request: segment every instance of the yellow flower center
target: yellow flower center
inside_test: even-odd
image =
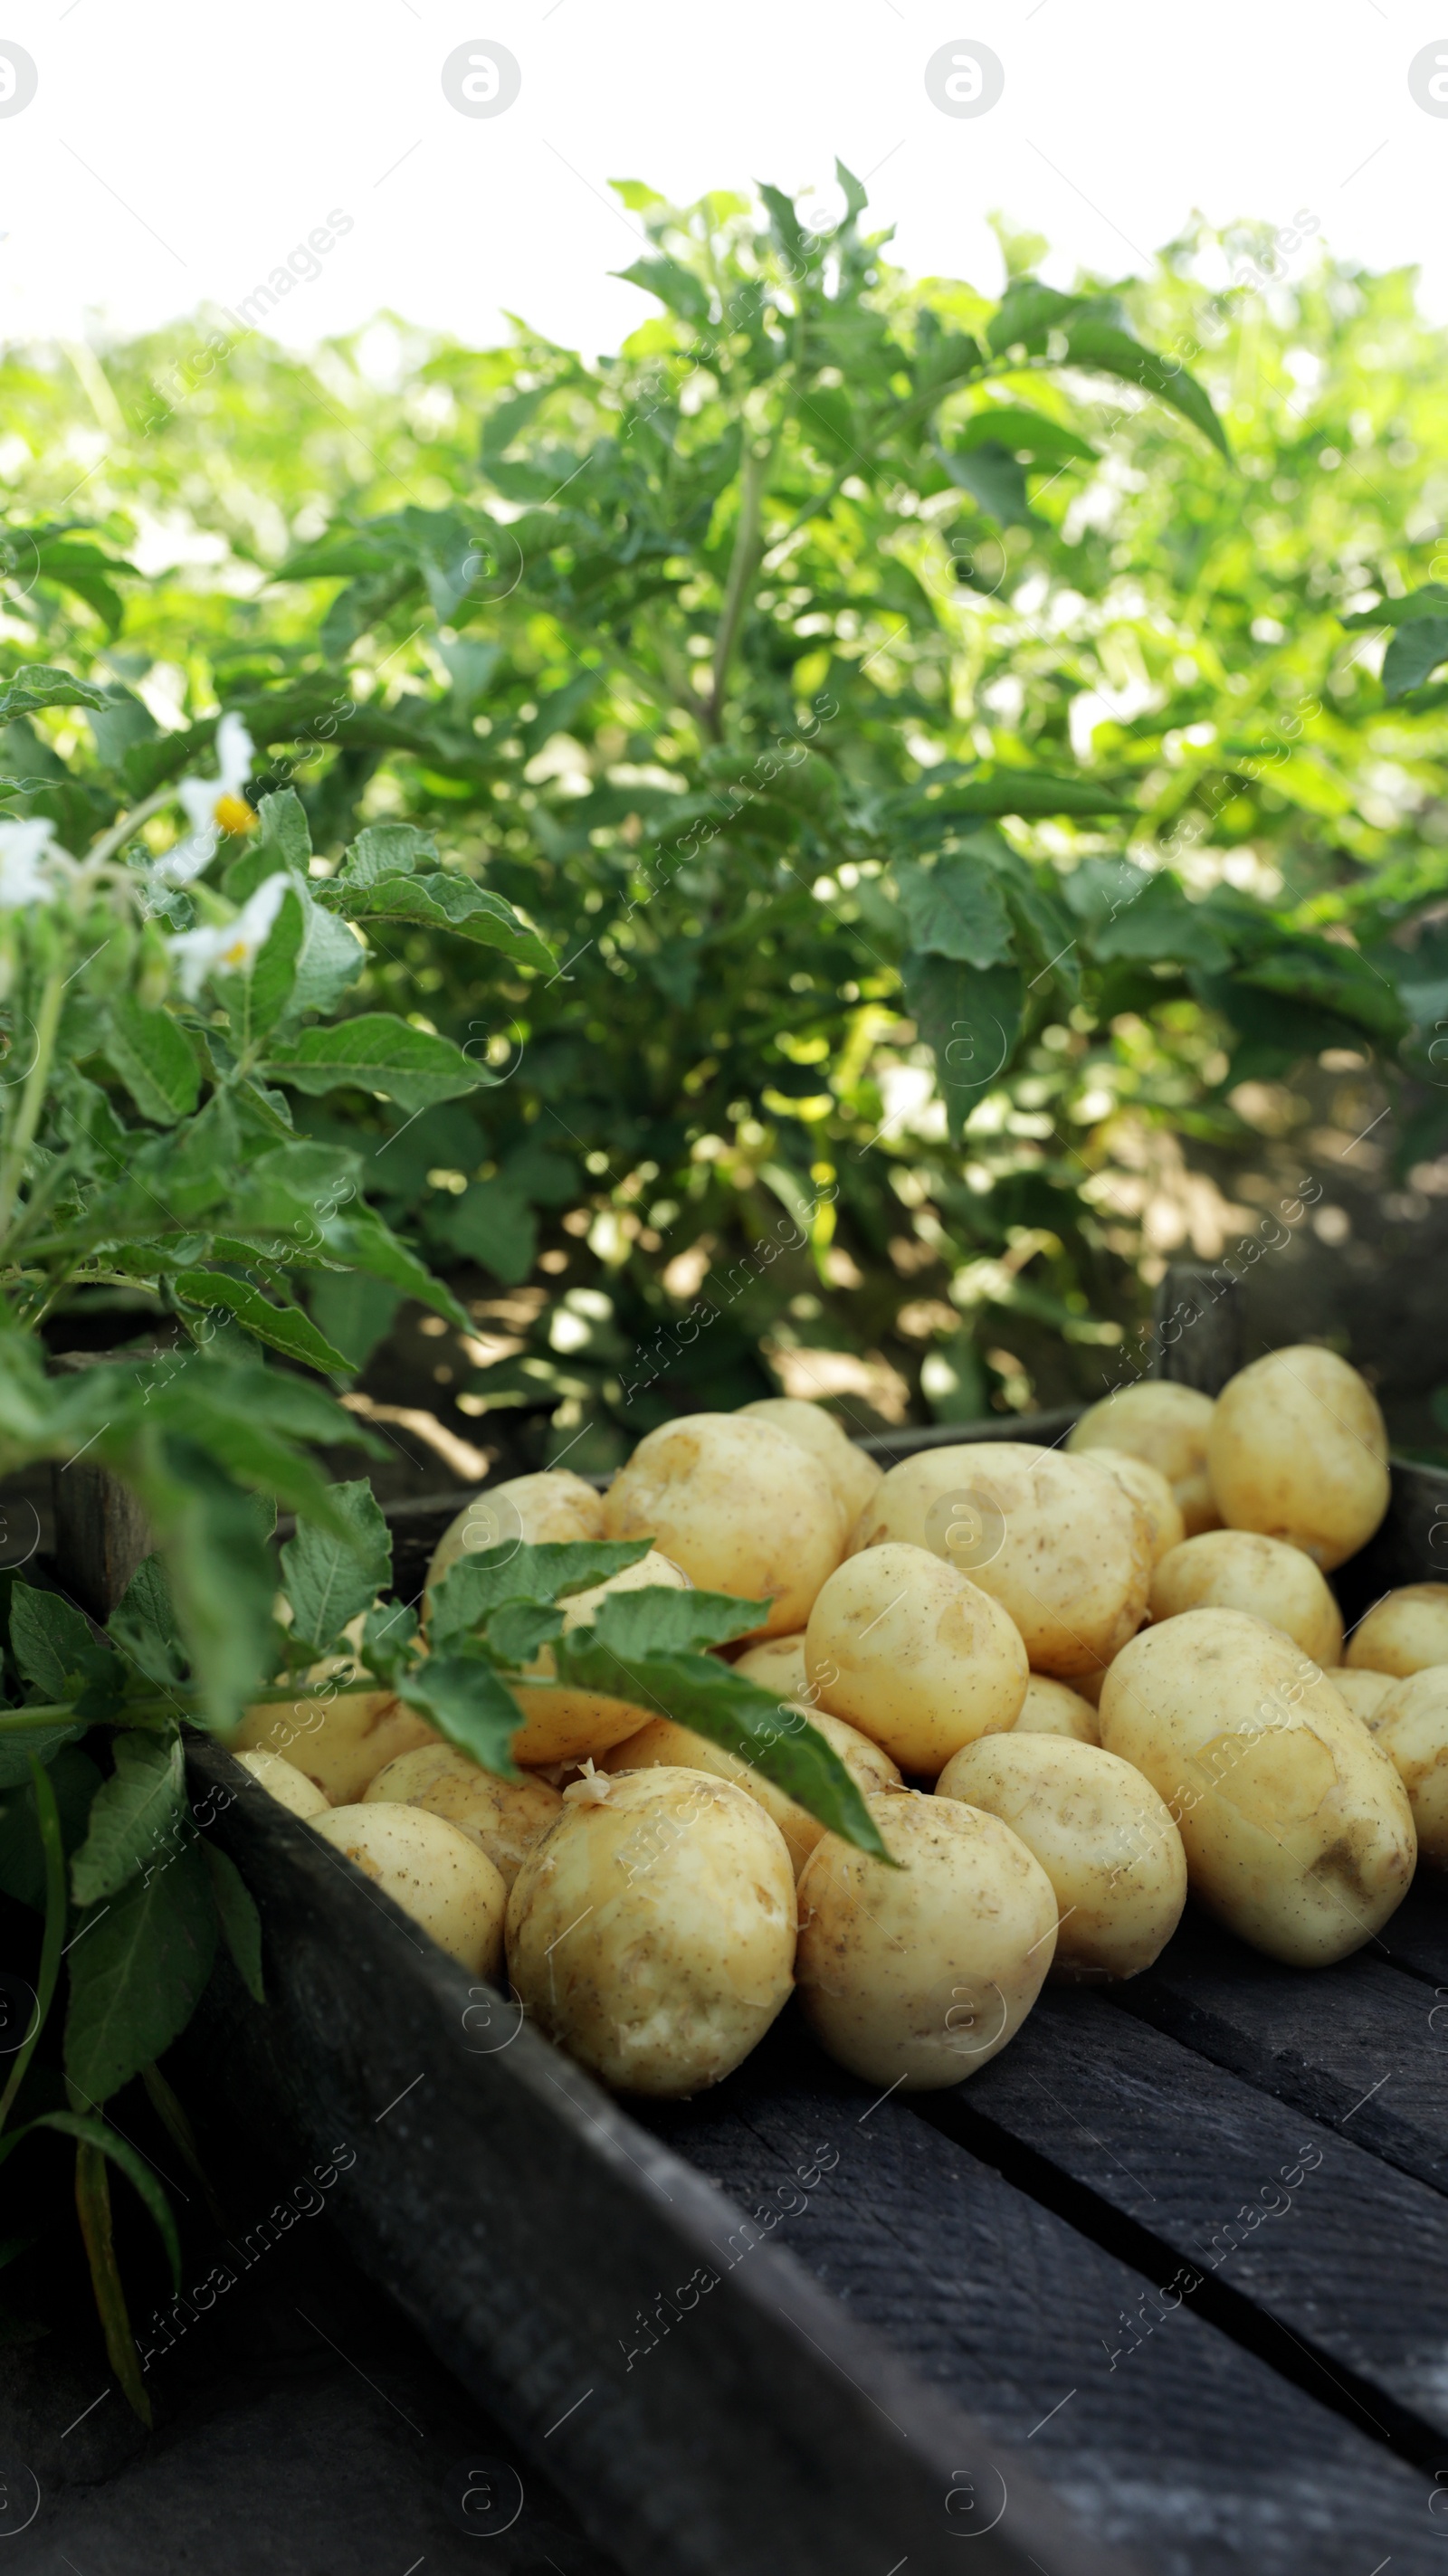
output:
[[[247,833],[253,828],[257,818],[252,808],[243,798],[225,792],[217,799],[214,809],[215,821],[224,832],[236,835]]]

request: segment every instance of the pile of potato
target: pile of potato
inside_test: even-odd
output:
[[[1007,2044],[1047,1979],[1101,1983],[1138,1975],[1171,1938],[1190,1888],[1234,1933],[1297,1966],[1329,1964],[1371,1938],[1407,1892],[1419,1853],[1448,1866],[1448,1584],[1417,1584],[1379,1601],[1344,1649],[1342,1617],[1325,1577],[1373,1535],[1389,1495],[1385,1425],[1364,1379],[1327,1349],[1277,1351],[1240,1372],[1216,1401],[1168,1382],[1141,1383],[1090,1408],[1061,1451],[1018,1440],[924,1448],[884,1474],[818,1408],[785,1399],[671,1421],[647,1435],[604,1494],[563,1470],[516,1479],[461,1516],[436,1551],[430,1583],[468,1547],[522,1539],[650,1539],[651,1555],[607,1586],[686,1582],[771,1604],[757,1634],[725,1652],[789,1712],[808,1716],[854,1776],[892,1862],[849,1846],[758,1773],[657,1709],[579,1692],[535,1694],[515,1781],[491,1775],[380,1691],[339,1697],[303,1741],[273,1704],[254,1711],[242,1736],[253,1775],[389,1893],[474,1974],[507,1977],[529,2018],[613,2087],[684,2096],[729,2074],[768,2029],[792,1991],[824,2048],[872,2086],[954,2085]],[[589,1618],[597,1591],[566,1604],[569,1621]]]

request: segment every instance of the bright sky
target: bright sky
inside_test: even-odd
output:
[[[1310,213],[1334,250],[1380,265],[1421,260],[1428,309],[1448,317],[1448,12],[1395,0],[1217,0],[1210,10],[1143,0],[735,0],[719,11],[671,0],[300,0],[10,0],[0,35],[0,327],[7,337],[134,330],[213,302],[235,307],[314,232],[327,235],[265,327],[301,347],[387,307],[486,344],[508,310],[591,352],[615,345],[653,303],[607,274],[636,256],[637,227],[607,192],[611,176],[640,176],[675,197],[771,178],[789,190],[828,184],[836,151],[862,177],[906,267],[998,284],[1000,260],[984,219],[993,207],[1052,240],[1051,276],[1069,278],[1077,261],[1124,274],[1200,209],[1213,221]],[[936,92],[985,112],[945,113],[926,90],[932,57]],[[453,91],[496,112],[461,113],[443,89],[449,56]]]

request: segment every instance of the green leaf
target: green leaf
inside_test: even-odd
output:
[[[456,1325],[460,1331],[471,1332],[473,1321],[451,1291],[425,1268],[370,1209],[332,1222],[323,1229],[329,1254],[396,1288],[403,1296],[415,1298]]]
[[[916,862],[897,863],[895,880],[914,946],[920,952],[966,961],[980,967],[1008,964],[1013,956],[1011,926],[1003,896],[987,864],[968,856],[940,857],[929,870]]]
[[[299,1307],[275,1307],[258,1289],[225,1273],[194,1268],[174,1274],[171,1285],[178,1300],[209,1312],[223,1311],[257,1339],[300,1364],[325,1373],[350,1375],[353,1367],[345,1355],[328,1342]]]
[[[46,1882],[45,1855],[37,1820],[33,1781],[28,1778],[0,1800],[0,1891],[36,1911],[44,1907]],[[45,1769],[55,1801],[63,1847],[68,1854],[85,1838],[91,1802],[102,1776],[97,1765],[81,1747],[72,1743],[61,1747]]]
[[[1146,962],[1173,962],[1216,973],[1231,963],[1231,950],[1199,908],[1187,899],[1178,881],[1166,870],[1146,874],[1134,870],[1135,885],[1124,884],[1094,933],[1092,947],[1098,960],[1134,959]]]
[[[58,1803],[49,1777],[39,1760],[32,1759],[29,1768],[33,1811],[43,1854],[44,1914],[41,1948],[35,1988],[36,2010],[30,2026],[14,2054],[0,2101],[0,2127],[6,2118],[25,2081],[28,2068],[49,2017],[59,1977],[68,1912],[65,1882],[65,1852]]]
[[[179,2293],[182,2275],[179,2239],[167,2199],[145,2159],[107,2124],[81,2114],[58,2111],[41,2115],[6,2142],[5,2152],[33,2129],[45,2128],[95,2147],[125,2174],[155,2222],[167,2254],[174,2288]]]
[[[430,1595],[429,1631],[435,1647],[456,1636],[472,1634],[503,1604],[520,1601],[549,1604],[596,1586],[647,1556],[652,1541],[550,1543],[508,1542],[459,1557]]]
[[[56,1703],[72,1696],[72,1684],[92,1671],[99,1649],[84,1615],[59,1593],[36,1589],[17,1579],[12,1589],[10,1613],[10,1646],[20,1673],[43,1703]]]
[[[696,327],[707,323],[710,309],[707,289],[692,273],[670,258],[658,256],[638,260],[624,270],[614,274],[654,295],[669,309]]]
[[[1393,635],[1384,658],[1381,676],[1384,693],[1392,701],[1423,684],[1448,656],[1448,614],[1401,625]]]
[[[1024,454],[1034,461],[1058,464],[1077,461],[1094,462],[1098,451],[1075,430],[1028,407],[993,403],[972,415],[956,432],[956,455],[983,446],[1000,446],[1014,457]]]
[[[391,1580],[392,1541],[386,1520],[366,1479],[331,1486],[331,1500],[348,1525],[346,1539],[300,1519],[296,1533],[280,1550],[284,1584],[293,1612],[295,1636],[314,1647],[319,1655],[329,1652],[350,1620],[370,1608]]]
[[[105,1038],[105,1056],[127,1087],[143,1117],[168,1127],[195,1110],[200,1089],[200,1067],[182,1029],[167,1010],[145,1008],[130,995],[122,995],[112,1004],[110,1025]]]
[[[1024,469],[1009,448],[998,442],[977,440],[967,450],[953,451],[941,444],[935,449],[953,484],[968,491],[983,511],[1003,526],[1032,524],[1036,515],[1030,509]]]
[[[257,2004],[266,2003],[262,1969],[262,1926],[258,1909],[236,1866],[226,1854],[204,1837],[201,1846],[223,1938],[245,1987]]]
[[[83,1909],[117,1893],[158,1852],[174,1846],[178,1822],[185,1812],[184,1759],[179,1734],[167,1739],[146,1731],[117,1734],[113,1743],[115,1770],[95,1794],[87,1839],[70,1864],[73,1902]]]
[[[528,1602],[513,1602],[498,1610],[488,1622],[486,1641],[489,1652],[504,1666],[516,1670],[527,1668],[545,1644],[549,1644],[563,1631],[564,1613],[557,1606]]]
[[[995,1080],[1008,1068],[1019,1036],[1024,1006],[1023,978],[1018,967],[1001,965],[982,970],[966,963],[935,956],[907,956],[901,969],[906,1005],[936,1060],[937,1080],[955,1133]]]
[[[1232,455],[1224,428],[1205,390],[1176,360],[1167,360],[1140,344],[1127,333],[1101,321],[1085,318],[1066,325],[1066,362],[1075,367],[1106,374],[1140,387],[1175,408],[1207,437],[1229,463]]]
[[[517,963],[546,971],[557,965],[554,953],[507,901],[465,877],[440,871],[421,876],[392,875],[369,884],[346,903],[347,914],[352,919],[390,918],[449,933],[485,947],[501,950]]]
[[[146,1879],[135,1879],[105,1905],[88,1914],[69,1948],[70,1998],[65,2035],[66,2074],[88,2103],[98,2106],[172,2044],[189,2021],[210,1974],[216,1948],[217,1914],[203,1860],[194,1845],[188,1842]]]
[[[388,1014],[368,1013],[333,1025],[310,1027],[284,1048],[276,1048],[261,1070],[264,1079],[315,1094],[345,1086],[380,1093],[397,1101],[406,1110],[416,1110],[478,1088],[485,1075],[451,1042]]]
[[[89,1720],[71,1724],[53,1724],[5,1731],[0,1737],[0,1790],[7,1790],[27,1779],[32,1758],[47,1766],[63,1748],[73,1745],[86,1733]]]
[[[240,1489],[200,1442],[171,1431],[134,1453],[130,1473],[157,1536],[208,1723],[223,1729],[231,1725],[265,1676],[273,1654],[272,1611],[276,1575],[253,1497]]]
[[[107,1632],[119,1651],[150,1681],[163,1690],[180,1681],[185,1670],[184,1651],[172,1601],[159,1558],[153,1555],[142,1561],[107,1623]]]
[[[107,693],[57,667],[38,664],[25,667],[0,690],[0,723],[6,723],[19,716],[42,709],[59,706],[77,706],[103,711],[108,705]]]
[[[275,919],[247,977],[235,979],[245,986],[244,1013],[233,1008],[233,1021],[241,1020],[251,1046],[263,1039],[291,1009],[306,928],[306,907],[309,900],[295,882],[289,884]]]
[[[361,1660],[366,1668],[389,1687],[395,1687],[398,1676],[410,1667],[413,1644],[419,1632],[418,1612],[410,1605],[403,1605],[394,1601],[384,1603],[366,1614],[362,1631]]]
[[[527,1279],[537,1253],[538,1223],[521,1190],[503,1177],[471,1182],[462,1195],[433,1198],[424,1215],[429,1238],[450,1253],[485,1265],[505,1287]]]
[[[82,2138],[76,2152],[74,2198],[91,2277],[93,2292],[111,2366],[135,2414],[149,2430],[153,2422],[152,2407],[141,2376],[137,2346],[132,2331],[114,2245],[109,2179],[104,2151],[96,2141]]]
[[[1042,343],[1050,330],[1062,328],[1067,322],[1081,315],[1089,299],[1051,288],[1029,274],[1011,283],[988,327],[986,340],[993,355],[1001,356],[1018,343],[1026,347]]]
[[[376,1281],[359,1272],[321,1272],[311,1279],[307,1293],[313,1318],[330,1343],[344,1354],[350,1370],[360,1371],[389,1331],[403,1301],[400,1291],[382,1281]]]
[[[322,908],[300,885],[304,914],[304,933],[296,964],[295,978],[288,1007],[288,1018],[294,1020],[311,1010],[328,1016],[368,964],[367,949],[331,911]]]
[[[1057,776],[1043,770],[1020,770],[988,763],[963,780],[953,782],[936,797],[921,798],[915,810],[947,820],[954,817],[1012,815],[1024,818],[1062,814],[1127,814],[1135,810],[1107,785],[1084,776]]]
[[[522,1709],[489,1663],[476,1655],[433,1651],[397,1682],[398,1697],[486,1768],[504,1776],[518,1776],[510,1751],[513,1737],[525,1720]]]
[[[344,888],[366,888],[390,878],[408,876],[425,860],[436,860],[438,854],[434,836],[405,822],[368,825],[351,845],[333,883]]]
[[[304,806],[294,790],[287,788],[264,796],[257,807],[260,825],[259,845],[269,856],[273,854],[284,866],[305,878],[308,874],[312,848],[310,829]]]
[[[664,1586],[649,1586],[602,1596],[588,1628],[570,1629],[564,1655],[570,1655],[575,1642],[591,1634],[601,1647],[630,1663],[655,1654],[673,1655],[710,1648],[731,1641],[758,1627],[767,1614],[768,1602],[703,1591]]]

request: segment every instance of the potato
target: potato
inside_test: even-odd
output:
[[[1386,1673],[1338,1666],[1328,1672],[1327,1678],[1350,1711],[1365,1723],[1369,1723],[1382,1701],[1395,1686],[1395,1677]]]
[[[254,1704],[248,1709],[234,1740],[234,1750],[262,1750],[280,1754],[319,1788],[334,1807],[359,1800],[369,1782],[384,1765],[414,1747],[442,1742],[436,1730],[383,1687],[353,1689],[338,1688],[331,1696],[304,1697],[298,1693]]]
[[[1088,1462],[1111,1476],[1141,1508],[1147,1520],[1153,1566],[1186,1537],[1184,1519],[1170,1485],[1154,1466],[1126,1451],[1101,1446],[1088,1453]]]
[[[757,1799],[785,1837],[796,1879],[827,1828],[814,1816],[755,1768],[724,1748],[669,1719],[656,1719],[604,1755],[600,1768],[612,1775],[663,1765],[704,1771],[731,1781]],[[780,1730],[796,1732],[806,1723],[816,1727],[865,1793],[901,1787],[900,1770],[881,1747],[849,1725],[816,1709],[783,1705]]]
[[[650,1711],[628,1700],[573,1688],[515,1692],[525,1722],[512,1744],[513,1759],[522,1764],[541,1768],[596,1755],[634,1732]],[[561,1602],[565,1630],[590,1623],[604,1594],[650,1588],[689,1588],[689,1579],[680,1567],[651,1549],[646,1556],[620,1573]],[[557,1670],[551,1647],[545,1646],[526,1670],[543,1678]]]
[[[1008,1616],[989,1595],[926,1548],[885,1543],[844,1562],[826,1582],[811,1612],[805,1641],[809,1688],[821,1707],[861,1729],[905,1769],[934,1777],[954,1752],[980,1734],[1013,1726],[1024,1702],[1029,1672],[1024,1644]]]
[[[1343,1659],[1350,1668],[1380,1672],[1403,1679],[1434,1664],[1448,1663],[1448,1582],[1430,1582],[1393,1589],[1369,1610],[1354,1632]]]
[[[385,1766],[365,1789],[363,1804],[395,1801],[441,1816],[459,1828],[488,1857],[510,1888],[527,1851],[548,1830],[563,1806],[559,1792],[538,1778],[511,1779],[489,1772],[458,1747],[444,1743],[408,1752]]]
[[[1098,1745],[1016,1732],[967,1745],[945,1768],[934,1793],[995,1815],[1010,1827],[1033,1853],[1052,1883],[1060,1918],[1050,1975],[1054,1981],[1079,1983],[1129,1979],[1151,1965],[1175,1931],[1187,1897],[1187,1867],[1181,1837],[1161,1797],[1137,1769]]]
[[[1336,1666],[1342,1654],[1343,1624],[1341,1612],[1321,1572],[1302,1550],[1253,1531],[1226,1529],[1198,1535],[1173,1549],[1157,1566],[1151,1583],[1150,1608],[1153,1621],[1164,1621],[1194,1608],[1217,1607],[1249,1612],[1292,1638],[1323,1668]]]
[[[804,1700],[808,1689],[805,1654],[805,1633],[801,1631],[790,1635],[773,1638],[749,1648],[736,1661],[733,1668],[763,1688],[790,1702]]]
[[[1087,1409],[1073,1427],[1066,1444],[1071,1453],[1093,1452],[1104,1447],[1141,1458],[1165,1477],[1182,1512],[1186,1536],[1221,1525],[1207,1474],[1207,1435],[1214,1411],[1213,1400],[1189,1387],[1162,1379],[1124,1387]]]
[[[743,1417],[765,1420],[808,1452],[825,1467],[840,1504],[845,1532],[851,1530],[882,1477],[882,1467],[847,1435],[838,1421],[816,1404],[792,1398],[759,1399],[741,1408]]]
[[[1032,1673],[1028,1679],[1025,1701],[1011,1731],[1016,1734],[1039,1734],[1075,1740],[1091,1745],[1099,1745],[1099,1731],[1096,1708],[1075,1687]]]
[[[368,1876],[444,1950],[472,1974],[493,1978],[501,1967],[507,1891],[499,1870],[464,1832],[440,1816],[409,1805],[389,1803],[344,1805],[317,1819],[313,1828]]]
[[[1422,1856],[1439,1869],[1448,1865],[1448,1665],[1426,1666],[1409,1676],[1395,1680],[1367,1722],[1375,1743],[1387,1753],[1407,1791]]]
[[[1301,1648],[1245,1611],[1207,1608],[1189,1611],[1146,1630],[1118,1655],[1103,1685],[1100,1708],[1102,1744],[1142,1772],[1165,1801],[1181,1832],[1192,1890],[1242,1938],[1289,1965],[1326,1965],[1356,1949],[1382,1926],[1408,1889],[1417,1854],[1409,1802],[1391,1762]]]
[[[305,1821],[330,1811],[330,1802],[320,1788],[297,1767],[276,1752],[262,1751],[241,1751],[236,1758],[256,1782],[294,1815]]]
[[[926,1548],[965,1574],[1003,1606],[1023,1638],[1032,1667],[1068,1681],[1110,1659],[1140,1625],[1146,1609],[1150,1564],[1148,1529],[1136,1503],[1090,1462],[1021,1442],[947,1445],[910,1456],[888,1472],[852,1536],[852,1551],[897,1541]]]
[[[510,1480],[479,1492],[448,1526],[431,1558],[425,1584],[426,1596],[461,1556],[514,1541],[561,1543],[597,1540],[603,1536],[603,1496],[580,1477],[567,1470],[548,1470]]]
[[[565,1793],[564,1812],[522,1865],[507,1906],[509,1974],[526,2010],[542,2031],[614,2087],[656,2096],[686,2096],[724,2078],[762,2037],[791,1991],[796,1919],[793,1872],[781,1832],[753,1795],[697,1769],[659,1767],[577,1782]]]
[[[1222,1518],[1228,1527],[1258,1531],[1298,1547],[1324,1571],[1330,1571],[1367,1542],[1384,1517],[1390,1493],[1386,1428],[1377,1402],[1359,1373],[1330,1350],[1302,1344],[1273,1352],[1234,1376],[1218,1399],[1208,1438],[1208,1470]]]
[[[618,1539],[648,1535],[703,1588],[772,1603],[755,1636],[787,1635],[804,1628],[813,1600],[843,1552],[844,1537],[834,1488],[822,1464],[770,1423],[740,1415],[701,1413],[664,1425],[645,1436],[604,1497],[605,1535]]]
[[[803,2012],[829,2055],[872,2086],[935,2090],[962,2081],[1004,2048],[1035,2000],[1052,1959],[1058,1914],[1049,1878],[1021,1840],[999,1819],[947,1798],[881,1793],[866,1802],[899,1869],[891,1869],[832,1835],[824,1836],[802,1874],[796,1975]]]

